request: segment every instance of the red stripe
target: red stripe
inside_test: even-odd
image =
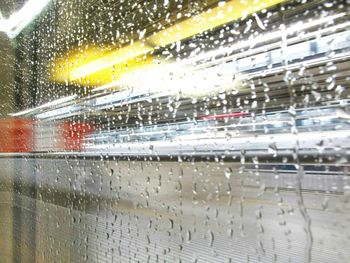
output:
[[[243,112],[238,112],[236,113],[230,113],[226,114],[214,115],[200,116],[200,119],[206,120],[213,119],[221,119],[231,117],[236,118],[234,117],[238,117],[249,116],[250,114],[251,113]]]

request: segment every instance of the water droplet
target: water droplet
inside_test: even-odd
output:
[[[212,247],[214,242],[214,234],[210,229],[208,232],[209,242],[209,246]]]
[[[292,106],[290,106],[288,112],[292,117],[296,117],[296,111],[294,107]]]
[[[226,178],[229,179],[230,179],[230,178],[232,174],[232,169],[227,167],[227,168],[224,169],[224,173]]]
[[[277,149],[278,151],[277,147],[276,142],[273,142],[269,144],[268,147],[268,152],[274,155],[272,156],[275,157],[277,156]]]
[[[170,227],[172,230],[174,227],[174,221],[171,219],[169,219]]]

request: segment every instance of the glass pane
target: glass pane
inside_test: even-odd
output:
[[[0,156],[0,262],[350,262],[350,226],[350,186],[348,158],[350,147],[349,68],[350,36],[349,1],[241,0],[153,0],[143,1],[129,0],[68,0],[22,1],[8,0],[0,4],[0,62],[1,117]]]

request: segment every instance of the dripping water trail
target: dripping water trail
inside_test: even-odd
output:
[[[299,210],[304,220],[304,229],[306,233],[306,240],[305,255],[305,259],[304,257],[305,262],[311,262],[312,252],[313,240],[313,236],[311,228],[311,219],[305,206],[302,191],[302,181],[304,174],[304,169],[302,165],[299,165],[296,184],[295,188],[297,197],[297,201]]]

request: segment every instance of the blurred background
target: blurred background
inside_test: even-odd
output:
[[[283,0],[145,0],[2,0],[0,4],[0,232],[0,262],[350,262],[350,226],[350,179],[349,175],[350,127],[349,89],[350,83],[350,12],[348,0],[323,1]]]

